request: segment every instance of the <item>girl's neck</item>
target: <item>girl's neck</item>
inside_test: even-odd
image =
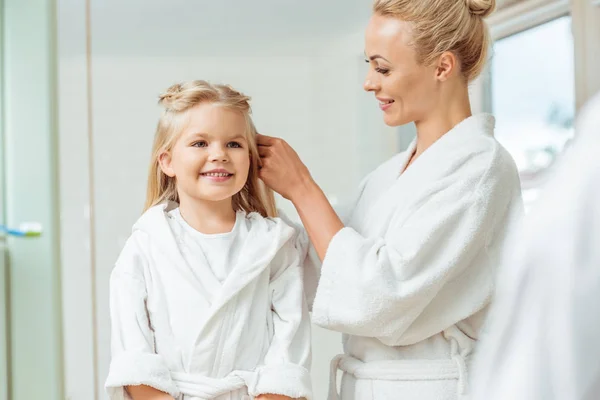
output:
[[[231,198],[221,201],[211,201],[192,199],[180,199],[180,205],[179,207],[182,218],[193,228],[198,231],[205,234],[217,234],[231,232],[234,226],[236,219],[236,212],[233,210]]]

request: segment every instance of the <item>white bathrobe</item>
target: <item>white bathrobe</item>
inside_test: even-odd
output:
[[[499,274],[496,297],[476,360],[477,369],[474,386],[474,400],[600,400],[600,157],[600,94],[586,108],[576,126],[576,141],[527,217],[523,226],[516,231]]]
[[[112,333],[112,359],[106,387],[111,399],[127,399],[124,386],[144,384],[168,393],[177,399],[215,399],[230,400],[247,399],[265,393],[283,394],[295,398],[311,398],[310,365],[310,321],[303,291],[301,257],[294,245],[295,231],[279,219],[266,219],[257,214],[237,213],[236,224],[240,223],[247,237],[240,252],[237,263],[222,284],[215,276],[198,244],[180,224],[167,214],[165,204],[150,209],[139,219],[113,270],[110,286]]]
[[[306,262],[307,285],[314,287],[310,280],[320,276],[313,307],[313,322],[325,328],[345,333],[343,340],[345,354],[332,360],[330,399],[338,399],[335,376],[339,368],[344,372],[341,393],[342,400],[454,400],[468,393],[467,381],[470,357],[489,303],[494,284],[493,278],[509,221],[521,207],[520,184],[517,169],[510,155],[493,137],[494,119],[488,115],[477,115],[463,121],[432,145],[401,174],[415,148],[415,142],[406,151],[384,163],[366,178],[356,199],[341,216],[346,226],[333,237],[319,272],[317,263]]]

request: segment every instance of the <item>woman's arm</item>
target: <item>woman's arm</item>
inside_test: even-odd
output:
[[[352,228],[344,227],[328,204],[322,192],[315,184],[297,155],[283,140],[260,137],[263,162],[261,174],[267,184],[294,203],[300,214],[310,238],[323,261],[312,316],[313,322],[328,329],[359,336],[373,337],[390,346],[408,345],[424,339],[478,312],[488,304],[493,284],[493,262],[487,257],[496,257],[497,247],[487,248],[493,242],[496,247],[502,240],[502,227],[511,220],[511,215],[518,202],[518,180],[512,169],[501,163],[468,164],[461,172],[462,179],[446,179],[436,192],[416,203],[406,219],[392,219],[382,235],[364,236]]]
[[[144,385],[140,385],[136,386],[127,386],[126,389],[130,396],[134,400],[175,400],[172,396],[168,394],[148,386]],[[271,400],[277,400],[276,398]]]
[[[262,165],[260,177],[267,185],[294,204],[311,241],[320,259],[323,260],[328,247],[332,239],[344,226],[321,189],[312,178],[308,170],[296,153],[284,140],[262,135],[258,135],[257,139]]]
[[[344,226],[338,215],[337,215],[320,187],[311,179],[304,188],[304,190],[296,192],[291,199],[299,215],[311,241],[321,261],[324,259],[328,247],[332,239]]]

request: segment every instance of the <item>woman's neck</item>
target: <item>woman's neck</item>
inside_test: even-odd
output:
[[[451,97],[453,101],[441,101],[437,108],[425,118],[419,121],[415,121],[415,125],[417,130],[417,140],[416,151],[413,160],[418,157],[434,143],[458,124],[472,115],[471,107],[469,102],[468,89],[464,86],[464,90],[460,89],[458,96],[455,92]]]
[[[205,234],[216,234],[229,232],[233,229],[236,219],[236,212],[233,210],[231,198],[221,201],[213,201],[193,199],[181,198],[179,207],[182,218],[193,228],[198,231]]]

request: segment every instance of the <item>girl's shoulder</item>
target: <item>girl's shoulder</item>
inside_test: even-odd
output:
[[[144,231],[134,230],[125,242],[119,255],[114,265],[112,273],[112,279],[124,275],[142,280],[146,277],[144,272],[148,263],[148,250],[150,247],[148,235]]]
[[[296,228],[286,218],[281,216],[273,217],[265,217],[257,212],[253,212],[247,213],[243,211],[237,211],[242,216],[248,230],[248,231],[269,236],[284,238],[291,238],[296,232]]]
[[[255,240],[257,246],[265,246],[265,253],[271,253],[272,257],[269,262],[270,268],[270,278],[271,282],[275,282],[290,267],[298,267],[303,259],[308,249],[307,244],[308,240],[305,236],[305,232],[300,225],[293,222],[279,209],[277,217],[264,217],[257,213],[250,213],[245,216],[248,223],[252,225],[254,235],[249,235],[248,240]]]

